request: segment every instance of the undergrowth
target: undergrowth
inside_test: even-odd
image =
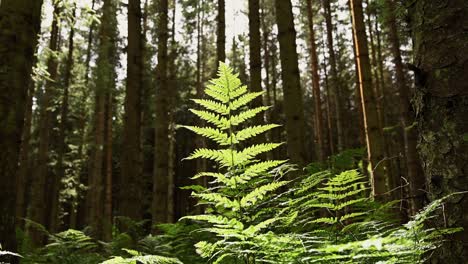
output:
[[[278,147],[282,143],[253,143],[256,136],[278,127],[274,124],[253,124],[251,119],[269,109],[268,105],[249,109],[249,104],[263,93],[250,93],[228,66],[221,63],[217,79],[212,80],[205,90],[208,99],[197,99],[193,101],[203,109],[191,109],[192,113],[205,121],[206,127],[182,126],[218,144],[219,149],[196,149],[187,159],[206,158],[217,163],[220,170],[213,172],[200,172],[192,178],[206,177],[210,179],[208,186],[192,186],[193,195],[204,209],[204,214],[185,216],[176,223],[160,225],[159,229],[164,234],[144,236],[136,230],[132,235],[136,240],[124,233],[115,233],[113,242],[98,241],[77,230],[69,230],[49,236],[49,242],[45,247],[29,252],[23,252],[23,263],[127,263],[170,263],[175,264],[220,263],[224,264],[283,263],[421,263],[430,257],[430,253],[442,244],[445,236],[460,230],[434,228],[427,224],[437,215],[444,199],[431,203],[407,223],[402,225],[392,216],[397,202],[380,204],[369,197],[369,179],[362,174],[362,161],[363,149],[348,150],[332,157],[324,164],[312,164],[300,172],[286,160],[264,160],[264,154]],[[0,251],[0,256],[7,253]]]

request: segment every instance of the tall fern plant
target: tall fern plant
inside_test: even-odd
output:
[[[206,230],[214,234],[219,239],[211,242],[203,241],[196,244],[197,252],[215,263],[254,263],[262,252],[255,241],[264,238],[266,229],[278,219],[266,213],[268,203],[276,190],[289,182],[281,179],[281,173],[271,173],[271,171],[279,171],[285,160],[278,160],[260,161],[257,156],[279,147],[282,143],[267,143],[248,145],[249,140],[278,126],[274,124],[260,125],[247,125],[249,120],[267,110],[269,106],[263,106],[250,109],[246,106],[256,98],[262,95],[262,92],[251,93],[246,87],[226,64],[221,63],[218,72],[218,78],[210,81],[205,90],[208,99],[198,99],[192,100],[203,109],[190,109],[192,113],[205,121],[210,125],[205,127],[191,126],[183,126],[199,135],[212,140],[218,145],[219,149],[200,148],[194,151],[187,159],[207,159],[216,162],[220,168],[220,172],[200,172],[192,178],[208,177],[212,180],[209,188],[195,190],[192,194],[199,202],[207,207],[205,214],[185,217],[197,221],[205,222],[208,226]]]

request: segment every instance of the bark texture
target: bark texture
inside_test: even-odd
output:
[[[248,0],[249,18],[249,48],[250,82],[250,86],[249,88],[251,92],[262,92],[262,79],[261,72],[262,68],[261,57],[261,48],[260,25],[260,4],[259,0]],[[252,103],[252,107],[258,107],[263,105],[263,101],[261,96],[255,99]],[[259,125],[264,123],[262,114],[255,116],[255,124]],[[257,142],[265,142],[261,138],[265,139],[264,135],[258,135],[255,140]]]
[[[468,181],[468,53],[468,2],[463,0],[439,1],[421,0],[415,2],[409,7],[414,53],[414,61],[411,67],[414,71],[416,86],[414,104],[419,133],[418,148],[426,181],[426,186],[429,200],[433,200],[455,192],[467,191]],[[444,207],[444,212],[438,220],[438,225],[452,227],[463,227],[464,231],[455,234],[439,251],[432,255],[431,263],[465,263],[468,258],[468,194],[464,193],[460,195],[455,195],[447,201]]]
[[[302,95],[298,64],[298,56],[296,48],[296,31],[294,27],[294,21],[291,0],[275,0],[276,17],[278,29],[278,36],[280,47],[281,73],[283,84],[284,103],[283,105],[286,117],[287,147],[289,157],[291,162],[301,165],[305,165],[307,158],[307,154],[305,148],[305,125]]]
[[[33,57],[40,27],[42,1],[16,0],[3,0],[0,6],[0,139],[0,177],[1,181],[0,186],[0,238],[4,250],[16,251],[15,224],[15,206],[16,174],[18,162],[19,148],[21,140],[28,87],[33,64]],[[5,260],[15,263],[19,260],[15,258]]]

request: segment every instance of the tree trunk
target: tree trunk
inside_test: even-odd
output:
[[[389,39],[395,67],[396,83],[398,90],[400,101],[399,114],[401,126],[403,128],[404,146],[404,153],[406,160],[407,176],[409,183],[409,196],[410,214],[413,215],[417,213],[423,207],[424,197],[424,178],[421,172],[421,169],[416,147],[417,141],[417,132],[414,123],[414,114],[411,109],[410,102],[411,97],[404,73],[400,48],[400,42],[396,22],[395,13],[395,5],[393,0],[386,0],[388,21],[387,24],[389,31]]]
[[[169,101],[170,87],[168,86],[167,73],[168,70],[167,65],[168,53],[167,49],[168,41],[168,0],[159,0],[158,13],[158,62],[156,79],[158,87],[156,98],[156,115],[155,138],[155,151],[153,187],[153,195],[152,212],[153,224],[163,223],[167,223],[168,209],[169,157],[168,151],[169,145],[168,139],[169,131]]]
[[[33,64],[33,58],[40,28],[42,1],[16,0],[3,0],[0,6],[0,139],[0,149],[2,149],[0,156],[0,174],[1,180],[0,191],[0,238],[3,250],[16,251],[15,216],[15,199],[16,181],[15,177],[18,163],[19,149],[23,127],[28,87]],[[17,258],[7,258],[7,262],[17,263]]]
[[[142,56],[143,44],[141,32],[141,15],[140,0],[129,1],[128,10],[128,41],[127,78],[125,100],[125,112],[123,134],[123,150],[121,158],[121,168],[120,197],[118,205],[119,211],[119,215],[131,218],[137,220],[141,220],[142,216],[142,188],[141,151],[141,144],[140,140],[141,132],[141,98],[143,75],[143,63]]]
[[[325,159],[325,147],[323,129],[323,119],[321,98],[320,91],[320,81],[318,71],[319,66],[317,52],[317,46],[315,40],[315,35],[313,21],[313,17],[312,0],[307,0],[307,14],[309,31],[310,51],[311,66],[312,86],[313,95],[314,99],[315,125],[317,140],[318,155],[319,161],[323,162]]]
[[[302,95],[298,64],[298,57],[296,49],[296,32],[294,26],[294,19],[290,0],[275,0],[276,15],[278,30],[278,36],[280,47],[281,72],[283,84],[284,103],[283,105],[286,117],[286,123],[287,141],[288,155],[291,161],[301,166],[305,165],[307,158],[307,154],[305,148],[305,125]]]
[[[72,12],[72,20],[70,26],[67,61],[66,63],[64,77],[64,84],[61,106],[61,115],[59,129],[59,138],[57,154],[58,159],[57,168],[57,173],[52,190],[52,204],[50,214],[50,231],[54,233],[58,232],[60,224],[59,217],[60,204],[59,201],[59,195],[61,188],[61,181],[65,176],[65,170],[64,161],[67,148],[66,135],[67,137],[68,107],[70,84],[72,77],[74,43],[74,24],[76,13],[76,4]]]
[[[28,218],[35,222],[40,224],[48,228],[46,216],[47,208],[46,196],[47,192],[47,179],[51,177],[48,164],[49,160],[50,137],[52,121],[52,111],[53,101],[56,95],[57,72],[58,64],[57,57],[50,53],[47,64],[47,70],[50,75],[45,85],[45,91],[39,104],[40,108],[39,127],[39,142],[37,163],[35,167],[35,173],[33,173],[31,197],[31,202],[28,211]],[[49,48],[52,53],[58,51],[59,28],[59,20],[60,11],[57,5],[54,6],[53,18]],[[26,226],[32,241],[35,246],[41,246],[45,241],[44,233],[31,226]]]
[[[226,40],[226,34],[225,30],[226,26],[225,21],[225,0],[218,0],[218,4],[217,23],[217,60],[216,65],[217,65],[215,70],[217,71],[219,62],[225,62],[226,58],[225,46]]]
[[[372,193],[375,198],[381,200],[385,200],[384,196],[387,191],[387,178],[385,172],[385,149],[382,131],[379,125],[379,120],[377,112],[375,97],[372,90],[372,81],[371,70],[368,51],[367,39],[365,30],[362,6],[362,0],[351,0],[350,3],[355,39],[354,37],[359,77],[359,83],[364,124],[366,141],[372,188]]]
[[[342,121],[342,109],[343,103],[340,96],[340,88],[338,78],[338,74],[336,62],[336,56],[334,48],[334,44],[333,33],[334,31],[332,21],[332,12],[330,2],[330,0],[323,0],[323,4],[325,20],[326,25],[327,43],[328,48],[330,65],[331,73],[331,80],[330,91],[332,95],[334,109],[336,118],[337,140],[337,148],[338,152],[343,151],[344,147],[344,131]]]
[[[466,33],[468,28],[468,6],[465,0],[439,1],[421,0],[413,3],[409,8],[412,32],[414,55],[414,63],[411,67],[415,74],[416,90],[413,102],[416,113],[416,118],[419,134],[418,148],[426,181],[426,186],[429,200],[440,198],[452,193],[464,191],[465,193],[454,196],[446,201],[443,214],[435,222],[441,226],[452,227],[464,227],[463,231],[457,233],[450,238],[439,251],[432,255],[432,263],[465,263],[468,258],[468,196],[466,192],[468,184],[468,64],[468,37]]]
[[[248,12],[249,24],[249,71],[250,75],[249,90],[252,92],[262,92],[262,79],[261,72],[262,70],[261,53],[260,20],[260,4],[259,0],[248,0],[248,6],[249,14]],[[259,107],[263,105],[263,100],[261,95],[252,101],[251,107]],[[259,114],[254,117],[253,121],[256,125],[260,125],[264,123],[264,114]],[[257,144],[260,143],[264,143],[266,139],[264,133],[255,137],[252,142]]]
[[[104,184],[105,188],[104,199],[103,220],[102,227],[103,227],[102,234],[104,241],[111,241],[112,239],[113,215],[112,216],[113,202],[112,196],[113,184],[113,180],[112,175],[113,170],[112,161],[112,144],[113,140],[112,139],[113,133],[112,129],[113,111],[113,102],[112,91],[110,91],[106,94],[105,111],[105,137],[104,150],[105,160],[104,158],[105,166],[105,177]]]
[[[106,123],[111,116],[111,98],[112,92],[115,88],[115,84],[116,76],[115,67],[118,57],[116,48],[117,36],[116,25],[117,25],[115,0],[104,0],[102,9],[103,14],[101,20],[99,32],[99,44],[96,74],[97,78],[96,80],[94,124],[94,147],[92,155],[92,166],[89,177],[88,202],[88,223],[91,227],[94,236],[100,239],[104,237],[105,233],[105,224],[109,220],[105,218],[105,205],[109,202],[106,198],[105,191],[106,184],[109,180],[108,171],[106,174],[106,165],[109,162],[104,159],[109,155],[105,148],[110,143],[106,143],[106,138],[109,138],[111,126]]]

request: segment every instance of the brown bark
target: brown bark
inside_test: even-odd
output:
[[[48,229],[46,214],[48,205],[46,201],[47,187],[46,183],[50,172],[48,167],[49,159],[50,136],[53,115],[52,111],[53,101],[57,94],[57,90],[56,84],[58,80],[57,71],[58,63],[57,58],[54,54],[50,54],[47,63],[47,70],[50,75],[45,85],[45,91],[39,104],[40,108],[39,127],[39,142],[37,162],[33,176],[32,182],[31,201],[28,211],[28,218],[35,222],[41,224]],[[60,11],[58,7],[54,5],[54,14],[51,29],[51,36],[49,44],[49,48],[52,53],[58,51],[59,28],[59,17]],[[34,245],[39,246],[45,242],[46,235],[32,226],[27,226],[27,230]]]
[[[372,90],[372,77],[368,51],[367,39],[365,29],[362,5],[362,0],[351,0],[350,2],[353,25],[355,37],[354,39],[355,43],[357,63],[358,67],[360,92],[363,111],[363,116],[365,131],[366,141],[372,188],[372,193],[375,198],[381,200],[385,200],[384,196],[388,190],[387,185],[387,178],[385,172],[386,163],[385,156],[385,149],[382,131],[379,125],[379,120],[376,108],[376,100]]]
[[[312,84],[312,88],[314,100],[314,110],[315,116],[314,120],[316,132],[317,143],[317,148],[318,158],[322,163],[325,159],[325,147],[323,131],[323,119],[321,98],[320,91],[320,81],[318,71],[319,71],[317,51],[317,46],[315,40],[315,34],[314,30],[313,19],[312,0],[307,0],[307,12],[310,47],[309,45],[310,52],[311,68]]]
[[[430,201],[440,198],[455,192],[465,192],[447,199],[439,218],[434,220],[437,225],[448,227],[462,227],[464,230],[449,237],[443,247],[432,255],[431,263],[465,263],[468,258],[468,196],[466,192],[468,184],[468,90],[468,33],[468,6],[466,1],[462,0],[442,1],[420,0],[413,3],[409,8],[411,22],[414,56],[414,60],[412,68],[415,74],[416,87],[413,102],[419,134],[418,149],[425,178],[428,197]]]
[[[340,87],[338,79],[338,74],[336,62],[336,56],[334,48],[334,41],[333,34],[334,30],[332,22],[332,12],[330,2],[330,0],[323,0],[323,4],[326,27],[327,42],[331,72],[331,80],[330,91],[332,95],[334,109],[336,120],[337,147],[338,153],[344,149],[344,131],[342,117],[342,111],[343,103],[341,97]]]
[[[217,55],[216,70],[217,72],[219,62],[225,62],[226,58],[225,46],[226,40],[226,35],[225,30],[226,26],[225,21],[225,0],[218,0],[217,21]]]
[[[168,151],[169,147],[168,139],[169,131],[169,112],[170,88],[168,84],[167,62],[168,58],[167,46],[168,42],[168,0],[160,0],[158,7],[158,62],[156,79],[158,87],[156,98],[156,115],[155,138],[155,154],[154,167],[153,190],[152,215],[153,224],[163,223],[167,223],[168,209],[169,159]]]
[[[121,161],[121,172],[119,208],[119,215],[138,220],[142,219],[142,181],[141,140],[141,98],[143,75],[143,63],[142,54],[143,46],[141,26],[141,15],[140,0],[129,1],[128,10],[128,42],[127,77],[125,103],[125,110],[123,138],[123,149]]]
[[[287,147],[288,151],[288,155],[291,161],[301,166],[306,164],[307,159],[307,155],[304,144],[305,140],[305,125],[302,95],[298,64],[298,57],[296,49],[296,32],[294,26],[294,21],[291,2],[290,0],[275,0],[276,15],[278,30],[278,36],[280,47],[281,73],[283,84],[284,103],[283,105],[286,117]]]
[[[108,238],[108,233],[109,217],[106,211],[109,205],[109,198],[106,194],[106,187],[111,188],[109,185],[111,175],[110,174],[111,167],[109,164],[110,143],[112,130],[110,123],[112,118],[112,94],[115,87],[115,81],[116,77],[115,66],[117,62],[117,53],[116,46],[117,36],[116,27],[117,23],[116,18],[116,8],[114,0],[105,0],[102,7],[103,13],[99,30],[99,46],[96,73],[97,77],[96,81],[95,96],[94,131],[94,144],[92,154],[92,164],[88,180],[89,184],[88,195],[88,223],[91,227],[92,234],[98,239]]]
[[[15,177],[17,170],[19,150],[24,121],[26,99],[32,66],[34,52],[40,28],[41,12],[42,1],[31,2],[27,0],[3,0],[0,6],[0,139],[0,146],[2,150],[0,156],[0,175],[1,179],[0,188],[0,236],[3,250],[16,251],[15,222],[15,199],[16,181]],[[3,259],[8,262],[17,263],[17,258]]]
[[[249,14],[248,12],[249,22],[249,50],[250,82],[249,88],[251,92],[262,92],[262,84],[261,71],[262,67],[261,58],[261,48],[260,25],[260,4],[259,0],[248,0],[248,6]],[[252,107],[258,107],[263,105],[262,97],[260,96],[255,99],[252,103]],[[263,115],[257,115],[254,122],[257,124],[263,124]]]

